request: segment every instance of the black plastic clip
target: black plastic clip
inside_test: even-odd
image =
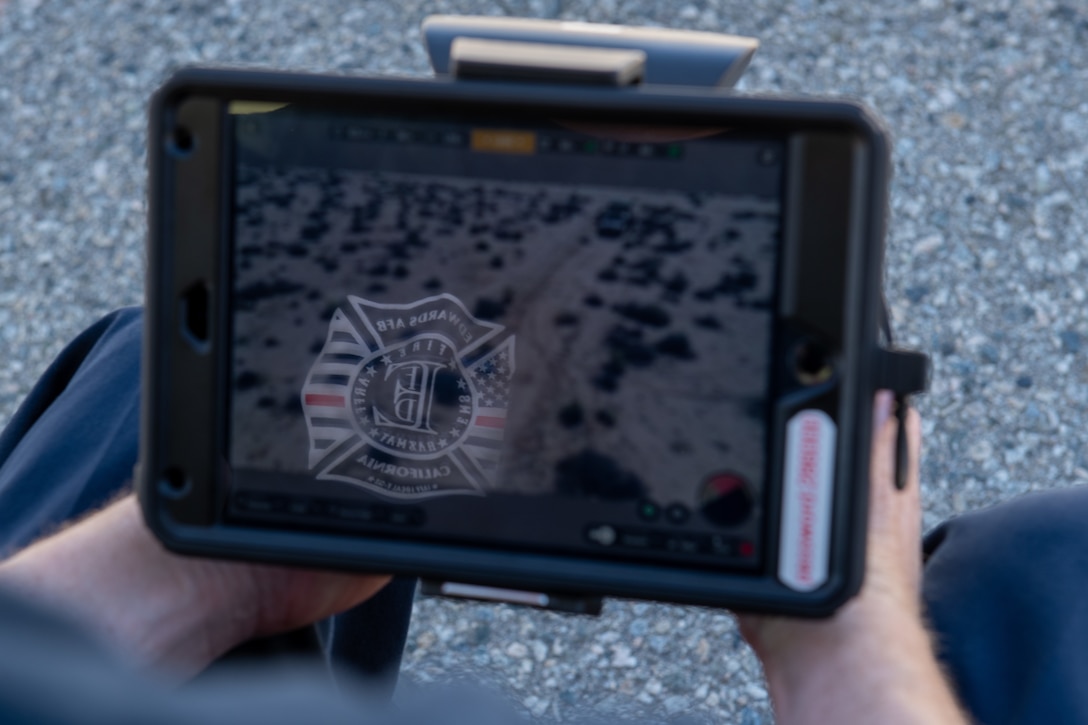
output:
[[[879,348],[876,353],[876,388],[890,390],[898,395],[907,396],[918,393],[925,392],[928,388],[930,361],[928,355],[916,351]]]
[[[876,369],[876,388],[890,390],[895,394],[895,413],[898,424],[896,448],[896,470],[895,485],[897,490],[905,489],[907,482],[909,455],[906,428],[907,414],[910,406],[909,395],[927,391],[930,367],[929,357],[923,353],[905,350],[881,348],[877,350]]]

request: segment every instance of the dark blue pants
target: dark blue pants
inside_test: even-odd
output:
[[[138,451],[140,358],[143,316],[140,309],[122,309],[101,320],[72,341],[47,370],[0,435],[0,560],[62,524],[108,502],[129,486]],[[389,695],[395,685],[410,617],[415,585],[414,579],[396,579],[376,596],[357,608],[319,624],[315,631],[302,631],[247,644],[231,657],[320,654],[323,650],[335,674],[346,672],[365,677],[376,695]]]
[[[938,653],[956,685],[959,696],[979,723],[1088,723],[1088,486],[1039,492],[952,519],[926,536],[925,600],[938,645]]]
[[[924,595],[941,656],[966,707],[983,724],[1088,722],[1088,487],[1039,493],[948,521],[927,537]],[[0,559],[64,522],[104,503],[128,484],[137,453],[141,311],[127,308],[108,316],[74,340],[40,379],[0,437]],[[414,581],[397,580],[371,601],[322,625],[324,651],[334,669],[362,674],[388,693],[395,681],[409,621]],[[292,637],[284,637],[266,649],[291,648]],[[297,634],[292,641],[313,641]]]

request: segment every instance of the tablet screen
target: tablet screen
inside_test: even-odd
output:
[[[756,568],[761,561],[768,424],[785,149],[784,139],[703,128],[606,127],[551,120],[510,123],[491,117],[401,117],[233,104],[233,201],[229,516],[239,521],[486,546],[732,568]]]

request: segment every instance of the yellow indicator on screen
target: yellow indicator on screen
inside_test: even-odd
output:
[[[481,152],[515,154],[527,155],[536,153],[536,134],[532,132],[508,130],[484,129],[474,129],[471,133],[470,150]]]
[[[251,101],[231,101],[228,106],[228,114],[233,115],[246,115],[271,112],[287,106],[289,104],[283,103],[278,103]]]

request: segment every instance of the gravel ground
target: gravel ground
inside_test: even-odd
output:
[[[885,116],[897,139],[887,277],[894,321],[902,342],[928,350],[936,363],[931,394],[921,400],[927,439],[924,473],[926,523],[1037,488],[1074,485],[1088,478],[1088,446],[1083,441],[1088,325],[1084,302],[1086,214],[1079,202],[1088,188],[1088,13],[1078,1],[992,0],[988,2],[792,0],[655,3],[650,0],[382,2],[279,3],[11,1],[0,15],[0,387],[0,424],[67,339],[112,307],[140,303],[143,277],[145,102],[170,69],[186,63],[209,62],[342,72],[424,74],[428,69],[415,28],[431,12],[514,14],[729,31],[758,37],[764,43],[741,86],[750,89],[842,95],[863,99]],[[705,610],[612,601],[598,620],[431,600],[419,602],[406,660],[408,685],[461,673],[499,684],[531,714],[563,717],[588,704],[649,709],[663,713],[698,712],[746,725],[770,721],[770,709],[757,661],[739,640],[730,616]]]

